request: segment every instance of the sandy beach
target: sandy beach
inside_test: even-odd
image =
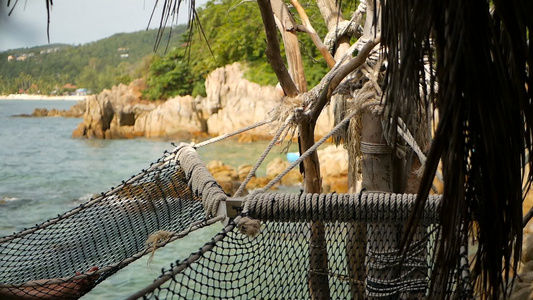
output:
[[[60,100],[71,101],[77,101],[84,100],[89,96],[49,96],[45,95],[29,94],[11,94],[9,95],[0,95],[0,100],[51,100],[56,101]]]

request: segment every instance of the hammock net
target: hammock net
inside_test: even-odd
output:
[[[239,217],[198,251],[185,260],[164,271],[151,287],[142,290],[131,298],[161,299],[304,299],[329,297],[333,299],[428,299],[430,280],[434,274],[433,264],[434,246],[438,237],[437,214],[439,197],[432,197],[425,210],[424,223],[419,226],[419,233],[405,258],[397,251],[404,222],[408,216],[415,196],[371,193],[361,195],[313,194],[295,195],[266,193],[259,195],[252,195],[248,200],[246,217]],[[463,264],[458,266],[454,281],[446,291],[436,291],[432,295],[442,295],[449,299],[472,299],[472,292],[465,251]],[[262,220],[258,236],[251,236],[239,226],[246,226],[244,219]],[[326,285],[317,284],[315,292],[309,284],[312,280]]]
[[[419,231],[406,255],[397,252],[404,225],[416,196],[375,193],[350,194],[284,194],[253,192],[244,199],[243,213],[227,222],[227,226],[190,257],[172,264],[149,286],[140,288],[129,299],[218,299],[279,298],[300,299],[329,297],[336,299],[427,299],[431,279],[436,276],[432,260],[439,235],[438,219],[439,197],[430,196]],[[0,296],[11,296],[15,298],[77,298],[133,261],[168,243],[173,242],[197,229],[220,221],[219,208],[228,198],[207,170],[192,147],[180,144],[172,153],[167,153],[149,168],[113,189],[62,215],[29,229],[0,239]],[[457,299],[472,299],[467,258],[458,267],[447,291],[436,291]]]
[[[161,230],[174,233],[173,238],[184,235],[190,230],[210,224],[208,218],[211,213],[205,210],[201,200],[203,194],[216,201],[225,195],[196,155],[178,159],[178,152],[166,154],[149,168],[113,189],[62,215],[29,229],[0,239],[0,296],[5,294],[20,298],[29,297],[37,298],[54,296],[63,283],[82,281],[86,282],[81,290],[63,290],[79,296],[87,291],[131,262],[150,252],[151,246],[145,243],[152,234]],[[76,276],[76,272],[84,273],[98,266],[96,274]],[[192,183],[187,179],[193,177],[197,179]]]

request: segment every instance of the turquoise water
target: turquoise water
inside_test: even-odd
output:
[[[30,114],[36,108],[48,108],[67,109],[75,103],[71,101],[26,101],[0,100],[0,236],[4,236],[45,221],[75,207],[88,200],[91,196],[105,191],[145,169],[162,155],[165,150],[172,150],[171,141],[147,139],[121,140],[99,140],[71,139],[71,133],[82,119],[56,118],[34,118],[12,117],[21,114]],[[99,285],[82,299],[122,299],[149,284],[160,274],[162,268],[168,268],[170,263],[183,260],[191,253],[196,251],[208,241],[223,227],[220,223],[193,233],[184,239],[177,241],[158,251],[150,266],[147,266],[147,256],[140,259]],[[232,140],[203,147],[198,151],[205,163],[216,158],[236,167],[243,163],[253,164],[263,150],[266,143],[239,144]],[[267,163],[275,157],[284,157],[277,148],[267,159]],[[264,173],[264,166],[260,171]]]

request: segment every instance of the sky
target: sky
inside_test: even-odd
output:
[[[145,30],[149,24],[150,16],[157,0],[54,0],[50,16],[50,43],[62,43],[76,45],[83,44],[105,38],[117,33]],[[46,0],[19,0],[12,14],[8,16],[9,12],[17,0],[12,0],[9,9],[7,5],[7,0],[0,0],[0,51],[11,49],[46,45],[48,41],[46,32],[47,24]],[[149,28],[158,28],[164,1],[160,0]],[[182,10],[176,23],[181,24],[186,23],[188,11]],[[196,0],[196,8],[207,2],[206,0]],[[180,7],[185,8],[190,0],[186,0]]]

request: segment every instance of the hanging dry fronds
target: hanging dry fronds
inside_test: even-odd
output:
[[[416,207],[409,228],[413,233],[430,189],[437,165],[442,161],[445,182],[442,209],[441,238],[435,260],[440,276],[435,278],[431,290],[443,290],[448,286],[459,263],[461,245],[474,221],[478,224],[478,229],[471,232],[479,242],[473,270],[480,298],[497,299],[502,295],[507,296],[511,272],[515,270],[520,256],[522,239],[522,179],[529,185],[532,179],[531,173],[524,175],[523,168],[526,163],[531,171],[532,162],[524,153],[532,151],[533,121],[532,90],[528,89],[533,79],[530,72],[533,55],[531,32],[533,28],[533,3],[527,0],[465,1],[456,0],[436,1],[409,0],[405,1],[383,1],[382,38],[389,65],[386,81],[386,96],[387,112],[393,121],[390,131],[394,134],[398,115],[409,125],[415,123],[420,112],[432,104],[439,111],[439,124],[429,153]],[[430,84],[426,85],[424,67],[425,59],[431,68]],[[434,50],[430,47],[432,38],[435,46]],[[438,92],[434,87],[438,83]],[[423,92],[420,97],[420,86]]]

